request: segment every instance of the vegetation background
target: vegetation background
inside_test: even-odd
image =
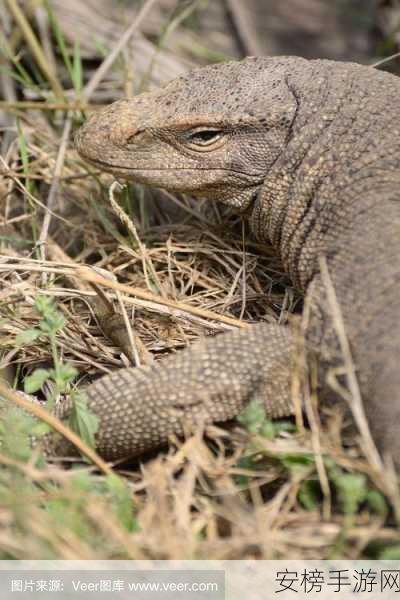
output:
[[[269,422],[258,405],[250,405],[238,420],[223,428],[211,427],[205,442],[200,432],[129,465],[115,465],[113,471],[91,451],[97,423],[86,409],[82,391],[89,380],[123,366],[157,360],[192,343],[200,335],[215,335],[225,328],[218,315],[251,321],[286,321],[301,303],[271,248],[253,242],[241,220],[213,204],[132,185],[109,189],[113,179],[84,164],[74,150],[73,135],[91,112],[119,98],[160,85],[194,66],[256,54],[289,54],[357,61],[399,71],[400,7],[399,0],[288,0],[281,2],[258,0],[67,0],[2,0],[0,7],[0,396],[0,559],[121,559],[360,558],[400,558],[400,501],[396,477],[391,471],[377,474],[365,458],[354,436],[347,436],[339,407],[323,409],[323,420],[311,411],[310,428],[297,421]],[[73,394],[75,409],[68,426],[82,437],[81,450],[87,458],[59,461],[43,456],[43,435],[50,425],[60,427],[44,412],[66,394]],[[195,318],[187,311],[170,309],[161,299],[202,308],[207,318]],[[127,336],[122,345],[113,338],[113,324],[121,313],[126,316]],[[145,295],[122,293],[112,284],[116,281],[143,290]],[[36,420],[16,406],[33,398]],[[309,406],[316,407],[317,397],[310,391]]]

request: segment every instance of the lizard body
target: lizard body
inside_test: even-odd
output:
[[[319,267],[323,255],[336,292],[351,348],[371,430],[381,449],[400,461],[400,313],[400,80],[391,75],[354,64],[291,57],[251,58],[241,61],[208,66],[175,80],[161,90],[119,101],[94,116],[79,131],[76,143],[80,156],[116,176],[225,203],[248,215],[254,236],[273,243],[294,283],[308,296],[310,309],[306,337],[309,346],[321,360],[321,388],[327,388],[324,373],[329,366],[340,364],[341,356]],[[233,331],[199,343],[190,349],[145,368],[121,370],[98,380],[87,388],[90,407],[100,418],[96,449],[106,458],[115,459],[135,455],[166,442],[171,434],[182,434],[184,422],[223,421],[234,417],[251,398],[261,398],[270,417],[291,414],[291,376],[296,343],[289,328],[261,323],[243,331]]]

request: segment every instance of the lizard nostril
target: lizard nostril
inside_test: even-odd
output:
[[[126,144],[129,145],[133,144],[135,145],[149,141],[149,135],[147,131],[143,129],[138,129],[126,139]]]

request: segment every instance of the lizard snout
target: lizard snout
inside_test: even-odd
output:
[[[133,124],[124,122],[126,121],[120,117],[120,110],[124,114],[123,106],[120,105],[127,103],[127,100],[121,100],[114,103],[105,109],[94,113],[88,120],[78,131],[75,137],[75,146],[79,154],[86,160],[96,162],[105,160],[105,154],[108,154],[125,143],[127,139],[136,133],[137,127]]]
[[[92,115],[90,119],[79,129],[75,137],[75,146],[80,156],[86,160],[92,161],[101,160],[101,155],[110,144],[111,140],[110,139],[110,125],[103,119],[101,113]]]

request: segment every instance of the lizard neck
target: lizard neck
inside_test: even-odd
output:
[[[288,142],[284,151],[267,175],[255,202],[250,221],[252,229],[257,238],[268,238],[280,255],[286,270],[296,285],[304,289],[314,273],[313,260],[301,265],[301,274],[298,255],[311,232],[316,225],[315,218],[316,198],[323,182],[335,166],[336,154],[331,150],[334,146],[330,132],[333,123],[340,113],[344,99],[332,89],[329,76],[322,75],[320,79],[315,78],[313,90],[306,90],[291,82],[292,90],[298,102],[297,115],[289,134]],[[337,86],[340,91],[344,86]]]
[[[379,95],[380,80],[376,82],[377,90],[371,90],[368,71],[356,76],[344,70],[321,71],[316,60],[314,76],[309,78],[310,83],[304,87],[304,82],[289,81],[298,102],[298,113],[292,126],[286,148],[266,177],[256,200],[250,220],[252,230],[258,238],[268,238],[280,254],[284,267],[298,288],[305,290],[318,269],[318,257],[335,249],[340,231],[346,230],[350,221],[368,204],[366,197],[375,202],[386,182],[381,179],[380,172],[388,171],[388,137],[384,132],[390,132],[393,125],[393,115],[383,107],[378,119],[372,119],[371,113]],[[379,169],[381,162],[385,160],[385,169]],[[365,135],[365,129],[370,129],[370,135]],[[398,88],[393,91],[398,94]]]

